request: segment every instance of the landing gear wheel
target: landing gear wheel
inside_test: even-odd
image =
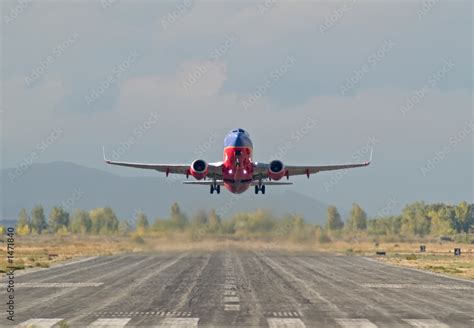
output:
[[[216,189],[217,194],[220,194],[220,185],[216,185],[215,189]]]
[[[265,185],[260,185],[262,186],[256,185],[255,188],[255,194],[257,194],[259,193],[260,190],[262,194],[265,194]]]
[[[214,186],[212,185],[210,185],[210,194],[213,194],[215,189],[214,190]]]

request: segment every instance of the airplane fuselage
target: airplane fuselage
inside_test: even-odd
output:
[[[241,129],[237,129],[230,132],[224,139],[224,148],[222,172],[223,176],[224,185],[226,189],[233,193],[241,193],[247,190],[252,182],[253,170],[253,164],[252,160],[253,150],[253,145],[248,133]]]

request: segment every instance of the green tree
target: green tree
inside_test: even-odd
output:
[[[144,234],[147,229],[148,229],[149,225],[149,223],[147,217],[144,213],[140,212],[139,212],[136,217],[136,231],[140,234]]]
[[[141,228],[146,229],[149,227],[149,222],[145,213],[140,212],[140,213],[137,214],[136,220],[136,224],[137,228]]]
[[[47,227],[47,225],[43,207],[40,204],[32,209],[31,216],[31,225],[32,231],[37,232],[35,233],[41,234]]]
[[[24,208],[23,207],[20,211],[20,212],[18,215],[18,220],[16,221],[16,225],[17,229],[18,229],[24,226],[30,226],[31,222],[30,223],[30,218],[28,215],[28,214]]]
[[[114,233],[118,231],[119,220],[113,211],[109,206],[104,208],[97,208],[90,211],[89,215],[92,223],[91,227],[91,231],[96,234],[110,234]]]
[[[336,207],[334,206],[329,206],[327,209],[327,221],[326,225],[327,229],[332,230],[339,230],[343,228],[344,224],[338,211]]]
[[[202,226],[207,224],[208,222],[208,218],[206,212],[203,210],[198,210],[194,215],[191,220],[191,224],[194,226]]]
[[[187,225],[188,221],[186,216],[182,213],[178,203],[177,204],[176,202],[172,204],[171,211],[171,215],[170,220],[172,225],[176,228],[182,229]]]
[[[351,231],[362,230],[366,230],[367,228],[367,215],[363,209],[357,204],[353,202],[352,206],[349,219],[347,223],[348,229]]]
[[[424,202],[416,202],[416,203],[408,205],[403,209],[402,216],[402,234],[407,235],[417,235],[422,236],[430,234],[431,220],[427,214],[428,208]]]
[[[427,213],[431,220],[430,233],[434,235],[450,235],[454,234],[455,230],[454,211],[448,208],[443,208],[438,211],[432,210]]]
[[[88,212],[81,210],[76,210],[72,216],[70,225],[71,227],[71,232],[75,233],[84,234],[89,233],[91,230],[92,223]]]
[[[459,204],[459,205],[455,207],[455,212],[457,223],[457,231],[460,232],[469,232],[470,226],[474,225],[474,221],[471,210],[472,210],[470,205],[466,202],[464,201]]]
[[[217,213],[215,209],[211,209],[208,216],[208,224],[207,222],[210,231],[214,233],[217,232],[221,231],[223,229],[222,225],[222,221],[221,218]],[[229,227],[229,229],[233,230],[233,227]]]
[[[118,231],[120,235],[128,235],[131,231],[131,227],[129,222],[127,221],[129,220],[121,220],[118,227]]]
[[[65,228],[66,229],[66,231],[69,226],[69,213],[65,211],[62,207],[53,207],[51,210],[48,220],[48,228],[50,232],[54,233],[58,232],[59,229]]]

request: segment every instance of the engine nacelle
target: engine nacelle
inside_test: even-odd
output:
[[[195,179],[200,180],[206,177],[208,173],[208,164],[205,160],[198,159],[193,162],[190,167],[190,173]]]
[[[284,176],[286,171],[283,163],[279,160],[272,160],[269,165],[268,176],[273,180],[279,180]]]

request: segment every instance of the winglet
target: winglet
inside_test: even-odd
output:
[[[369,161],[367,163],[368,166],[372,161],[373,155],[373,146],[371,149]]]
[[[107,158],[106,160],[105,150],[105,146],[103,146],[103,159],[107,164],[108,162]]]

